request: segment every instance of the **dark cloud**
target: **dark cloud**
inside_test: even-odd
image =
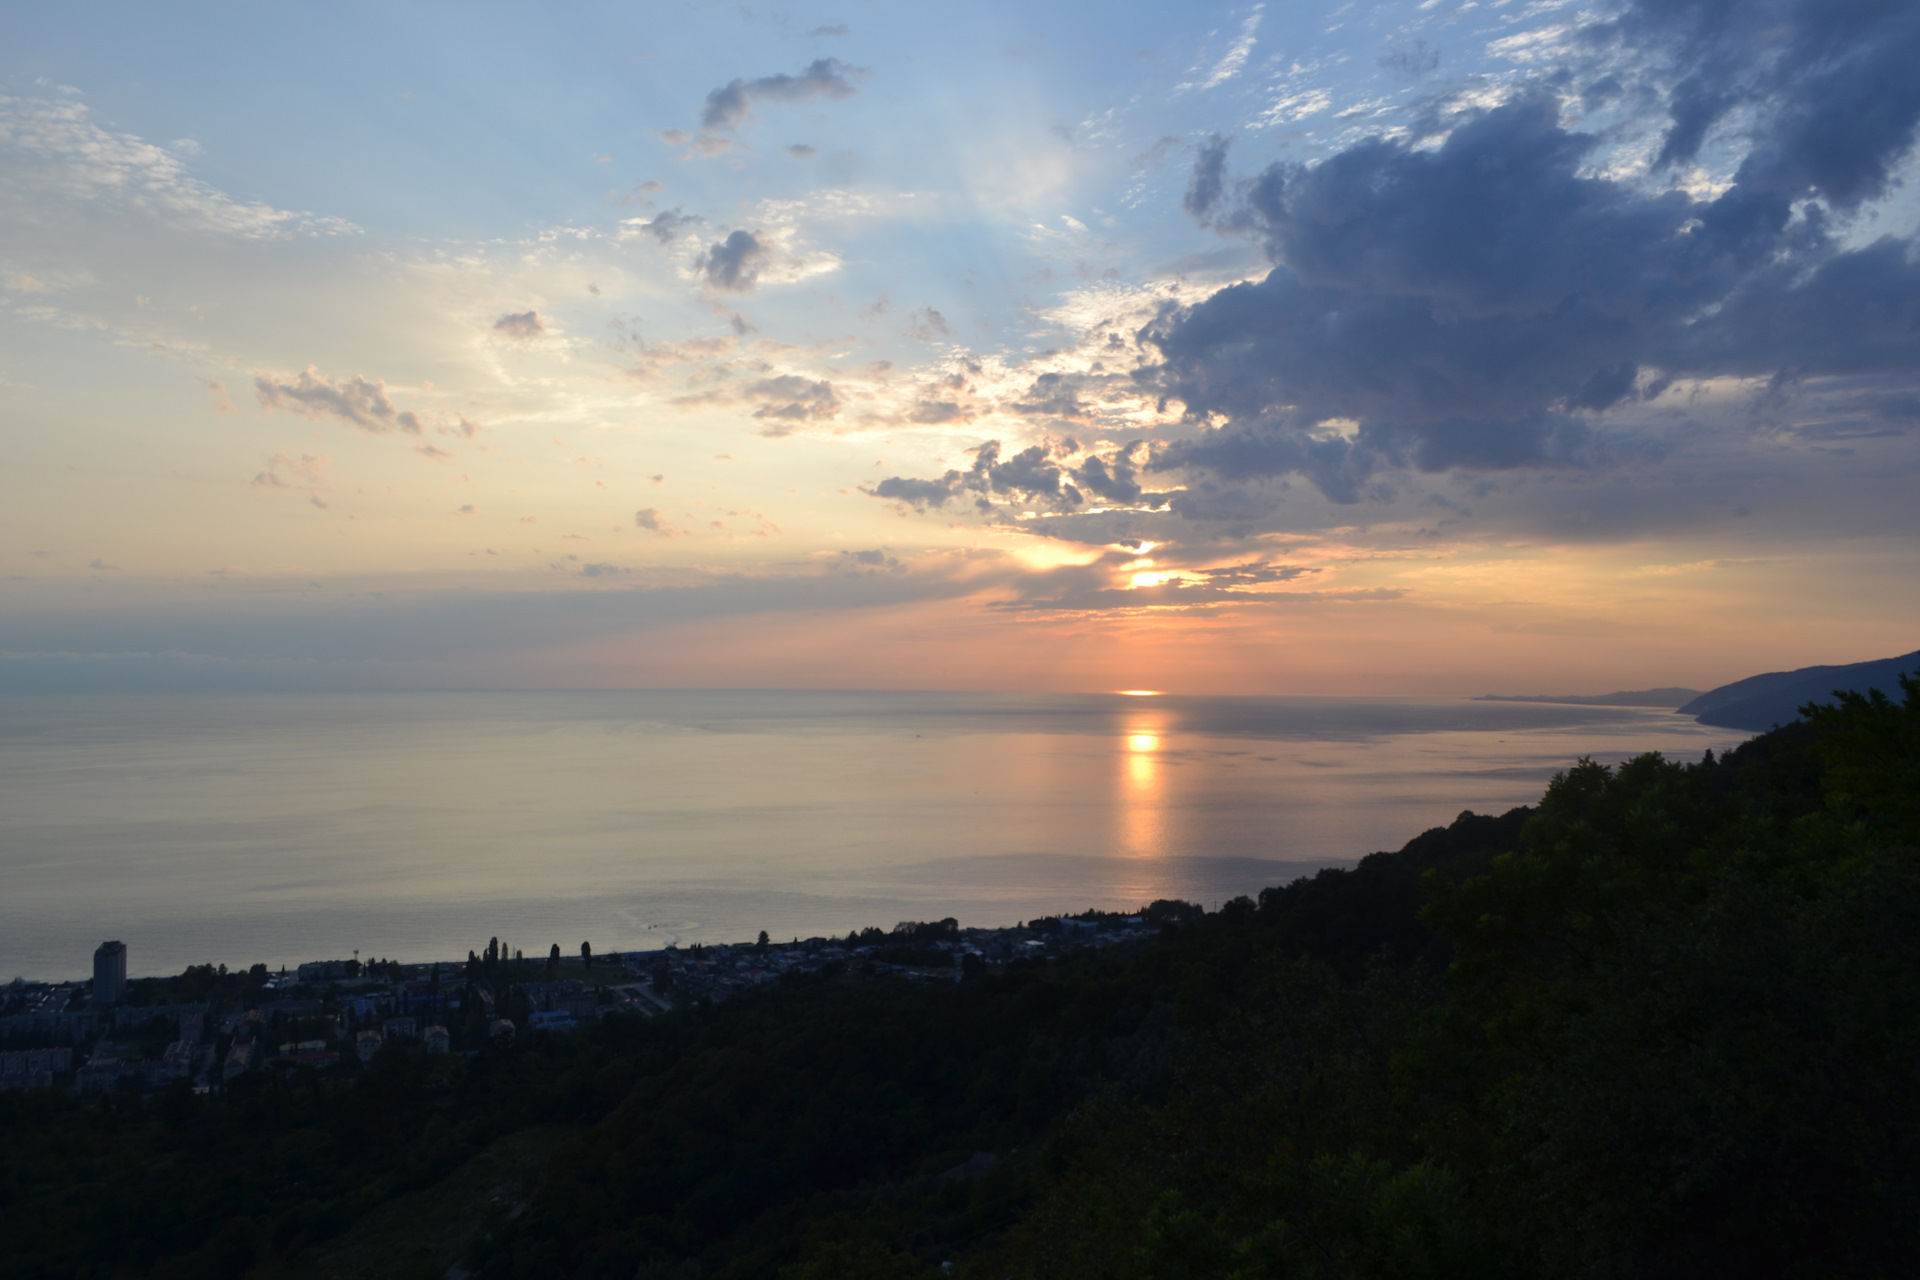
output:
[[[770,255],[768,250],[753,233],[736,229],[722,242],[713,245],[699,258],[699,268],[708,284],[717,289],[728,292],[749,292],[754,288],[760,272]]]
[[[536,310],[504,315],[492,325],[493,331],[511,339],[523,341],[537,337],[545,333],[545,326]]]
[[[818,148],[808,144],[794,144],[786,148],[787,154],[793,159],[803,161],[810,160],[818,155]]]
[[[1074,468],[1063,463],[1078,452],[1077,443],[1068,438],[1053,445],[1035,445],[1002,460],[1000,441],[989,441],[975,451],[975,463],[968,471],[950,470],[938,480],[892,477],[869,491],[876,497],[907,502],[919,508],[944,507],[949,500],[972,494],[975,508],[983,513],[995,510],[995,498],[1022,505],[1036,504],[1058,512],[1070,512],[1084,506],[1089,492],[1101,500],[1124,505],[1138,502],[1143,495],[1134,459],[1142,442],[1131,442],[1107,457],[1090,453]]]
[[[1920,80],[1913,71],[1920,54],[1920,8],[1895,0],[1821,4],[1795,0],[1641,0],[1589,35],[1589,41],[1617,40],[1630,57],[1646,60],[1665,92],[1669,125],[1658,162],[1664,165],[1692,162],[1714,130],[1738,126],[1751,144],[1736,179],[1750,199],[1795,199],[1814,193],[1835,208],[1849,208],[1886,192],[1893,165],[1909,151],[1920,110]]]
[[[758,380],[748,386],[748,394],[763,402],[752,416],[769,422],[769,427],[761,434],[786,435],[799,423],[832,417],[839,411],[840,403],[830,382],[810,379],[796,375],[781,375]]]
[[[777,74],[749,81],[738,78],[708,94],[702,111],[701,122],[704,128],[735,129],[755,105],[764,102],[793,103],[822,98],[836,100],[853,96],[857,91],[853,81],[863,78],[868,72],[830,57],[815,60],[798,75]]]
[[[906,331],[909,337],[922,341],[930,341],[937,337],[943,338],[949,336],[950,330],[948,323],[942,313],[930,306],[911,313]]]
[[[809,37],[845,37],[851,34],[850,27],[845,24],[830,24],[815,27],[808,32]]]
[[[657,507],[637,510],[634,517],[635,526],[644,529],[657,532],[661,531],[662,526]]]
[[[1788,390],[1828,378],[1868,379],[1884,404],[1898,403],[1920,371],[1920,270],[1911,238],[1847,248],[1840,234],[1851,211],[1887,192],[1892,169],[1912,152],[1920,104],[1920,6],[1642,3],[1587,33],[1588,97],[1652,96],[1668,116],[1661,163],[1690,164],[1711,136],[1741,156],[1729,187],[1709,199],[1599,175],[1602,139],[1563,127],[1557,94],[1538,87],[1421,137],[1365,139],[1311,167],[1277,163],[1245,182],[1228,177],[1224,140],[1202,145],[1185,205],[1203,223],[1259,238],[1275,268],[1262,280],[1226,288],[1193,307],[1169,307],[1140,333],[1162,358],[1136,377],[1184,409],[1199,434],[1161,449],[1152,465],[1226,483],[1301,473],[1340,503],[1379,492],[1371,478],[1383,467],[1488,469],[1584,463],[1652,448],[1611,427],[1610,411],[1659,396],[1674,377],[1771,377]],[[1244,504],[1218,490],[1175,502],[1194,512]]]
[[[1082,505],[1086,499],[1069,474],[1054,458],[1054,452],[1044,445],[1034,445],[1001,461],[999,440],[990,440],[975,451],[975,464],[967,471],[949,470],[939,481],[893,477],[882,481],[870,491],[876,497],[907,502],[917,507],[943,507],[951,499],[973,493],[975,508],[985,511],[993,508],[993,496],[1066,511]]]
[[[699,216],[686,215],[680,208],[659,213],[652,219],[639,224],[639,228],[663,244],[670,243],[703,221]]]
[[[1136,503],[1142,495],[1132,460],[1134,445],[1127,445],[1110,464],[1097,455],[1087,457],[1073,473],[1082,488],[1105,500],[1122,503]]]
[[[838,553],[840,566],[849,572],[868,574],[882,572],[896,573],[904,571],[905,567],[899,560],[882,549],[868,549],[855,551],[842,551]]]
[[[876,496],[885,499],[906,502],[918,508],[942,507],[959,492],[957,482],[963,473],[951,470],[944,479],[932,481],[899,477],[893,477],[880,481],[871,492]]]
[[[1084,417],[1086,411],[1078,396],[1079,377],[1073,375],[1051,372],[1038,376],[1028,390],[1024,399],[1013,406],[1016,411],[1028,415],[1075,419]]]
[[[1440,54],[1422,39],[1415,39],[1397,44],[1377,61],[1380,67],[1411,79],[1417,78],[1433,71],[1440,65]]]
[[[253,378],[257,397],[263,408],[284,410],[312,418],[324,415],[339,417],[355,427],[380,435],[397,429],[417,435],[421,429],[418,417],[410,411],[396,411],[382,380],[369,380],[359,375],[335,380],[319,374],[315,366],[309,366],[294,378],[260,372]]]
[[[922,400],[917,402],[907,417],[914,423],[930,425],[964,420],[971,416],[960,404],[949,401],[938,401]]]
[[[1192,173],[1188,189],[1183,199],[1183,206],[1189,214],[1204,225],[1208,224],[1226,194],[1227,154],[1232,141],[1213,134],[1201,145]]]

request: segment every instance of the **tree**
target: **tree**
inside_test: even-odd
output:
[[[547,966],[550,973],[557,974],[560,969],[562,959],[560,949],[556,941],[551,948]]]
[[[585,967],[590,968],[592,963],[592,953],[590,942],[583,941],[580,948],[584,968]]]

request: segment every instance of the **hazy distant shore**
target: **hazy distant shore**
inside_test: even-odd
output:
[[[1638,691],[1626,691],[1595,695],[1508,695],[1488,694],[1477,697],[1473,701],[1507,703],[1557,704],[1578,706],[1654,708],[1673,710],[1702,695],[1701,691],[1678,687]]]

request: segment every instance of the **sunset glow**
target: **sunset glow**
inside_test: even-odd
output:
[[[0,105],[0,404],[0,689],[663,686],[1096,690],[1121,681],[1186,693],[1468,692],[1693,684],[1910,648],[1920,612],[1911,584],[1917,437],[1907,427],[1920,326],[1854,333],[1871,315],[1911,316],[1912,152],[1892,128],[1857,180],[1803,192],[1804,221],[1725,260],[1775,265],[1695,275],[1666,256],[1723,222],[1712,205],[1758,175],[1782,101],[1726,97],[1710,143],[1684,163],[1649,165],[1667,123],[1660,57],[1625,36],[1578,36],[1604,14],[1398,2],[1349,23],[1331,6],[1105,9],[1091,45],[1068,8],[882,9],[843,22],[700,8],[661,25],[638,10],[591,9],[560,25],[487,4],[463,14],[464,62],[366,38],[366,15],[260,8],[215,40],[286,51],[268,81],[250,59],[203,55],[199,25],[133,5],[96,21],[49,9],[0,54],[12,77]],[[1353,253],[1306,210],[1336,207],[1397,237]],[[470,68],[512,63],[515,74],[480,94]],[[1641,90],[1582,98],[1566,84],[1640,84]],[[364,105],[348,113],[303,108],[328,92]],[[1527,239],[1481,243],[1482,229],[1522,226]],[[1499,334],[1532,333],[1524,361]]]

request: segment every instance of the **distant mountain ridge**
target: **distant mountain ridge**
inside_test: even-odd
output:
[[[1800,707],[1813,702],[1830,703],[1836,690],[1862,692],[1876,687],[1898,700],[1900,675],[1920,673],[1920,650],[1898,657],[1845,665],[1815,666],[1792,671],[1761,674],[1725,685],[1695,697],[1677,709],[1682,714],[1693,715],[1702,724],[1762,732],[1797,719]]]
[[[1640,691],[1626,691],[1597,695],[1483,695],[1473,700],[1498,702],[1601,706],[1676,708],[1687,701],[1705,696],[1698,690],[1678,686]]]

